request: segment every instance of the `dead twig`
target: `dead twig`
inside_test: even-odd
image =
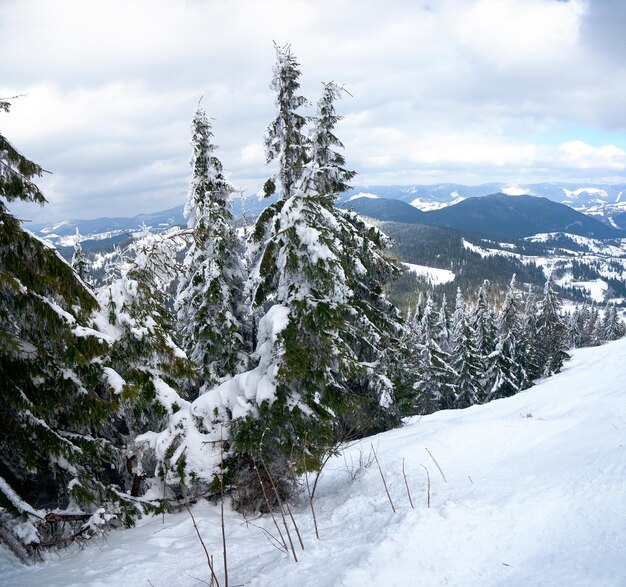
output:
[[[372,443],[371,446],[374,456],[377,465],[384,485],[385,490],[393,512],[396,513],[396,510],[389,492],[387,484],[381,467],[375,450]]]
[[[187,503],[185,503],[184,506],[187,510],[192,520],[194,528],[204,551],[206,556],[208,566],[210,570],[211,576],[215,581],[216,586],[219,587],[219,582],[214,570],[212,562],[212,558],[209,554],[204,541],[201,535],[194,516],[189,507]]]
[[[315,533],[318,540],[320,539],[319,534],[316,516],[315,509],[314,510],[312,495],[308,475],[306,459],[306,433],[305,436],[305,441],[303,451],[303,460],[304,474],[307,491],[309,502],[314,524]]]
[[[438,469],[441,475],[444,482],[447,483],[447,481],[446,477],[438,463],[428,448],[425,448],[425,449],[431,458]]]
[[[406,488],[407,494],[411,508],[414,509],[414,506],[409,487],[407,477],[405,473],[405,460],[403,457],[402,464],[402,471]]]
[[[427,477],[427,507],[430,508],[431,496],[431,482],[429,472],[427,468],[422,463],[421,465],[424,469],[426,471]]]

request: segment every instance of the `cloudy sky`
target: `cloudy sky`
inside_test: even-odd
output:
[[[274,115],[273,94],[269,87],[274,59],[273,41],[290,44],[302,67],[302,93],[315,103],[323,81],[343,82],[351,92],[337,106],[345,117],[336,131],[345,144],[348,164],[359,173],[356,182],[362,185],[555,181],[626,183],[626,1],[614,0],[258,0],[0,0],[0,98],[22,93],[9,114],[0,114],[0,130],[25,154],[51,171],[40,183],[50,203],[42,209],[34,205],[12,209],[22,217],[41,222],[51,219],[127,215],[164,209],[184,202],[189,175],[189,124],[199,97],[212,118],[219,155],[231,180],[247,194],[255,194],[269,174],[262,147],[263,131]]]

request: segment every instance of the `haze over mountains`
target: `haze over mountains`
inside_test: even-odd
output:
[[[605,185],[550,184],[514,185],[499,183],[489,183],[476,186],[449,184],[393,186],[357,186],[338,198],[337,205],[351,208],[364,215],[382,220],[410,223],[423,223],[496,238],[520,238],[546,232],[565,232],[596,238],[614,238],[624,236],[620,229],[626,229],[626,184]],[[67,220],[47,225],[33,225],[29,229],[58,246],[72,246],[77,229],[87,240],[112,243],[125,238],[143,223],[155,230],[175,225],[184,225],[183,205],[162,211],[130,217],[100,218],[88,220]],[[233,199],[233,211],[236,216],[254,217],[272,201],[251,196],[244,199]]]

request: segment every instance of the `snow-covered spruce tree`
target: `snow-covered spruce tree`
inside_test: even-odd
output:
[[[171,471],[177,471],[185,485],[198,481],[211,483],[220,472],[223,450],[227,483],[236,490],[233,495],[240,507],[265,507],[258,476],[267,481],[269,470],[281,494],[288,495],[292,489],[292,473],[302,470],[304,461],[309,470],[318,466],[325,453],[348,433],[361,434],[384,428],[398,421],[393,384],[384,349],[392,346],[401,329],[392,307],[382,296],[383,283],[398,271],[382,253],[385,237],[353,214],[333,208],[334,195],[327,190],[343,177],[332,162],[321,168],[312,160],[306,167],[297,188],[287,197],[283,189],[280,199],[260,215],[250,237],[251,275],[249,291],[253,302],[260,314],[254,367],[236,375],[198,397],[189,408],[174,414],[167,431],[146,437]],[[270,488],[268,497],[273,501],[275,494]]]
[[[451,333],[450,329],[451,319],[450,317],[446,298],[444,294],[436,322],[434,335],[436,340],[443,352],[449,354],[451,347]]]
[[[308,100],[297,93],[300,87],[299,79],[301,74],[298,63],[289,45],[281,46],[275,44],[276,58],[271,86],[276,93],[277,114],[266,130],[265,143],[267,164],[278,159],[279,170],[276,175],[269,179],[264,186],[264,194],[268,197],[278,190],[283,200],[289,198],[297,187],[305,166],[309,159],[309,141],[303,132],[307,119],[297,111],[309,104]]]
[[[71,265],[81,279],[87,284],[89,280],[89,270],[90,264],[84,252],[80,243],[80,234],[77,227],[74,244],[74,252],[71,261]]]
[[[440,315],[436,314],[433,305],[432,299],[428,297],[424,308],[421,322],[415,336],[416,344],[412,344],[409,348],[417,359],[416,378],[413,388],[415,392],[414,409],[418,414],[427,414],[441,409],[453,392],[452,386],[458,375],[450,365],[451,358],[448,353],[443,350],[437,341],[438,325]]]
[[[518,347],[521,328],[521,311],[519,293],[516,288],[515,275],[513,275],[496,323],[496,329],[495,348],[489,357],[487,374],[486,393],[486,401],[510,396],[518,392],[527,379],[521,362],[523,358],[522,350]]]
[[[624,336],[625,332],[625,327],[624,323],[619,316],[615,304],[611,304],[606,307],[603,321],[604,337],[604,341],[609,341],[616,340]]]
[[[494,316],[489,303],[488,296],[488,289],[489,283],[486,279],[479,289],[476,302],[469,318],[474,335],[474,343],[481,360],[482,368],[482,372],[481,379],[486,380],[488,378],[487,373],[490,367],[490,358],[495,348],[496,333]]]
[[[189,403],[182,399],[193,371],[185,354],[175,342],[175,322],[170,310],[171,300],[166,299],[169,286],[176,274],[176,255],[182,244],[174,232],[154,235],[146,233],[116,257],[120,265],[115,271],[109,271],[109,283],[98,290],[99,309],[93,317],[97,327],[108,335],[109,345],[106,370],[110,384],[118,395],[119,407],[115,418],[106,429],[106,434],[122,450],[122,470],[127,492],[134,497],[141,494],[143,479],[153,480],[156,472],[162,476],[164,472],[155,470],[156,464],[153,454],[147,451],[145,443],[137,443],[136,438],[145,432],[164,429],[173,413]]]
[[[453,325],[452,336],[451,365],[457,375],[452,385],[452,392],[448,397],[444,397],[444,408],[464,408],[484,401],[485,395],[483,386],[484,380],[484,374],[482,370],[482,359],[475,344],[476,336],[471,324],[461,291],[458,288],[455,311],[452,319]]]
[[[212,142],[213,135],[210,122],[202,108],[197,108],[192,123],[192,175],[185,207],[185,213],[193,240],[186,254],[176,300],[178,318],[184,346],[190,358],[199,367],[199,393],[212,388],[224,379],[244,370],[248,367],[250,336],[244,293],[245,268],[243,262],[243,245],[235,230],[230,209],[230,196],[235,190],[224,177],[222,164],[215,154],[216,147]]]
[[[520,350],[520,360],[518,361],[522,367],[525,378],[521,383],[521,388],[524,389],[532,386],[534,380],[542,376],[542,360],[538,330],[538,320],[537,311],[538,301],[533,289],[529,287],[524,304],[524,311],[522,317],[522,321],[518,346]]]
[[[97,436],[97,432],[116,407],[116,402],[106,382],[101,364],[105,350],[104,335],[89,327],[89,315],[98,305],[90,291],[57,252],[21,228],[18,221],[8,212],[5,203],[17,200],[45,203],[45,199],[33,181],[43,170],[20,153],[0,134],[0,381],[0,534],[22,558],[28,555],[28,546],[52,540],[48,532],[56,526],[41,521],[52,510],[74,504],[91,512],[102,506],[118,514],[134,512],[136,507],[112,485],[117,481],[115,447]],[[9,105],[0,101],[0,107],[6,111]]]
[[[569,356],[566,352],[566,330],[564,321],[560,311],[560,301],[555,289],[553,280],[550,275],[546,282],[543,295],[536,318],[536,341],[539,357],[539,363],[542,367],[541,376],[546,377],[559,372],[564,361]]]

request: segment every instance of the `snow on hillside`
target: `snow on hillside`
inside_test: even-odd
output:
[[[424,277],[434,285],[447,283],[451,282],[455,279],[455,275],[452,271],[443,269],[407,263],[401,263],[408,271],[420,276]]]
[[[272,545],[264,530],[274,536],[277,532],[268,517],[245,519],[229,511],[226,515],[230,585],[262,586],[361,587],[423,586],[432,587],[624,586],[626,539],[626,390],[626,343],[625,339],[600,347],[576,350],[562,373],[518,395],[482,406],[409,419],[404,427],[354,444],[327,464],[318,486],[316,502],[320,541],[315,538],[310,512],[304,498],[293,511],[302,534],[305,552],[297,546],[298,564]],[[142,520],[137,528],[112,533],[88,548],[53,553],[46,563],[30,567],[18,566],[0,546],[0,575],[4,585],[61,587],[139,585],[162,587],[200,585],[209,580],[205,556],[187,512]],[[221,579],[222,564],[219,508],[202,501],[192,509]],[[375,447],[397,513],[391,510],[376,463],[372,460],[371,445]],[[403,463],[415,509],[410,506],[402,473]],[[431,479],[431,496],[428,508],[426,469]]]
[[[375,199],[379,199],[379,196],[374,194],[364,192],[360,192],[358,193],[353,195],[346,201],[351,201],[362,198]]]
[[[530,195],[534,195],[532,190],[514,185],[515,186],[507,186],[502,188],[501,192],[507,195],[512,196]]]
[[[422,211],[429,211],[438,210],[461,202],[467,199],[459,196],[457,192],[452,192],[451,197],[456,195],[452,201],[442,202],[428,199],[424,199],[419,197],[414,199],[409,204]]]
[[[565,188],[562,188],[564,193],[567,198],[577,198],[583,194],[595,195],[604,199],[608,198],[608,194],[606,190],[598,188],[588,187],[583,187],[575,190],[569,190]]]

